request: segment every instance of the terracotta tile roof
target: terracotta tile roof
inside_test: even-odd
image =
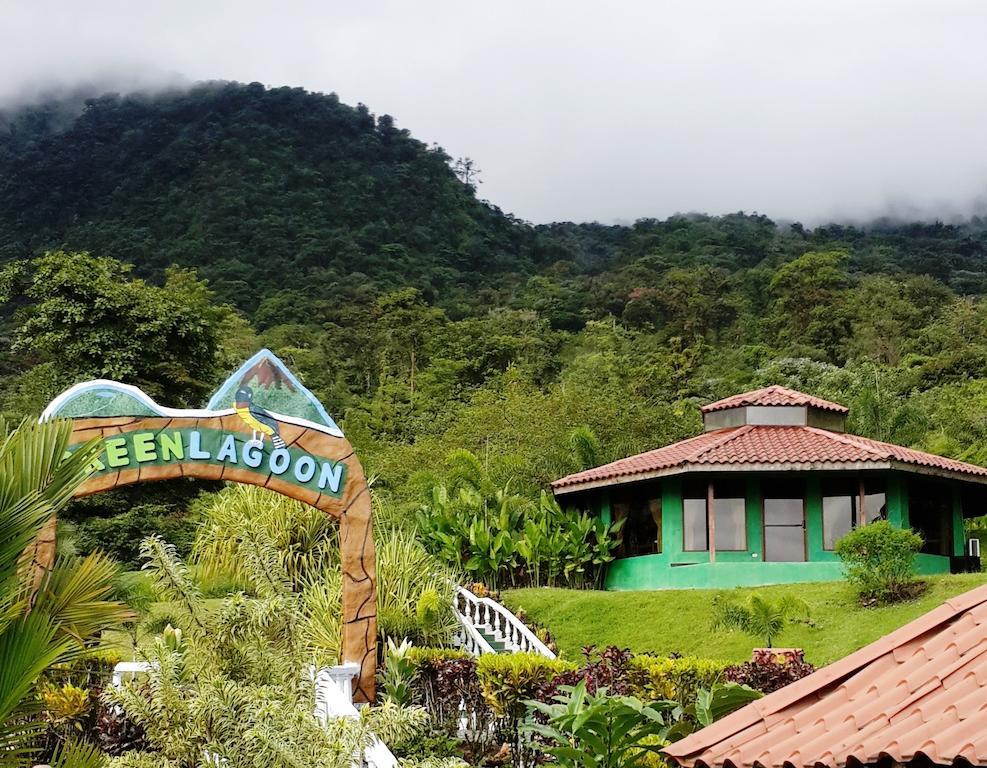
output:
[[[918,759],[946,766],[957,762],[987,766],[987,584],[963,594],[861,650],[747,706],[663,750],[681,766],[707,768],[765,768],[867,765],[883,760],[905,763]]]
[[[987,479],[987,468],[879,441],[807,426],[779,426],[745,425],[739,427],[713,431],[657,449],[564,477],[554,482],[551,487],[559,493],[589,484],[613,484],[633,481],[638,476],[648,476],[665,471],[699,471],[712,465],[763,465],[775,465],[770,469],[837,469],[836,464],[872,465],[876,468],[894,464],[922,467]]]
[[[848,409],[842,405],[778,385],[768,387],[736,395],[711,403],[701,408],[702,414],[742,406],[808,406],[844,414],[848,413]]]

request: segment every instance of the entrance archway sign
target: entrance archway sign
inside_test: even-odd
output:
[[[177,409],[160,406],[139,388],[105,379],[79,383],[58,396],[44,412],[41,419],[64,418],[72,420],[72,446],[77,446],[97,436],[103,439],[103,451],[95,465],[95,472],[75,494],[84,496],[135,483],[183,477],[236,482],[264,487],[322,510],[339,521],[342,571],[343,661],[361,666],[354,692],[355,702],[373,701],[376,663],[376,579],[370,496],[363,470],[349,442],[325,409],[272,352],[263,349],[247,361],[213,395],[205,409]]]

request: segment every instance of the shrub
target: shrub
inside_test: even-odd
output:
[[[155,504],[140,504],[112,517],[91,517],[78,524],[76,539],[76,547],[81,554],[102,550],[129,568],[140,567],[140,543],[145,536],[158,535],[173,543],[177,551],[183,555],[190,551],[196,534],[197,522],[194,518],[175,511],[169,506]]]
[[[725,680],[747,686],[765,694],[771,693],[814,672],[815,668],[805,661],[803,652],[799,650],[788,650],[775,652],[765,649],[754,651],[753,661],[728,667],[723,674]]]
[[[463,659],[476,659],[473,655],[467,652],[452,648],[447,648],[423,646],[413,646],[409,649],[408,657],[414,665],[416,670],[420,669],[424,666],[438,664],[442,662]]]
[[[605,688],[613,695],[627,695],[629,691],[629,667],[632,656],[629,650],[610,646],[597,654],[593,645],[582,648],[585,661],[582,667],[561,673],[539,688],[537,700],[546,703],[552,703],[564,689],[571,688],[584,681],[588,693],[594,694],[598,689]]]
[[[757,593],[753,593],[744,600],[714,598],[714,628],[723,628],[736,629],[760,639],[767,647],[771,647],[775,638],[779,635],[790,621],[797,619],[808,619],[809,611],[807,604],[798,598],[788,594],[775,602]]]
[[[535,697],[540,687],[562,673],[576,669],[574,664],[558,659],[551,659],[536,653],[511,653],[507,654],[489,654],[481,656],[477,661],[477,673],[485,699],[493,711],[499,716],[520,716],[525,710],[524,702]]]
[[[120,707],[100,702],[99,711],[95,728],[96,741],[104,752],[111,756],[118,756],[130,751],[144,751],[150,747],[144,729],[127,716]]]
[[[923,544],[921,536],[913,531],[896,528],[886,521],[877,521],[853,530],[836,543],[836,552],[843,563],[843,568],[848,582],[854,586],[863,602],[887,603],[914,597],[919,585],[913,574],[913,560]]]
[[[411,646],[410,642],[406,639],[399,645],[394,642],[392,638],[388,638],[384,656],[384,664],[378,675],[380,679],[380,692],[383,698],[399,706],[404,706],[410,703],[412,696],[412,680],[415,674],[415,665],[409,657]]]
[[[524,729],[542,738],[537,744],[539,750],[555,758],[556,763],[564,768],[582,768],[587,765],[602,768],[636,768],[643,765],[644,756],[658,752],[660,748],[656,742],[664,740],[672,720],[672,702],[663,702],[650,706],[633,697],[612,695],[603,687],[596,694],[588,693],[585,679],[574,686],[566,686],[552,703],[530,702],[532,709],[547,719],[545,723],[536,722],[527,724]]]
[[[477,673],[477,659],[470,654],[450,649],[412,647],[408,655],[416,670],[412,685],[412,702],[426,709],[436,727],[448,735],[460,735],[468,757],[475,763],[484,755],[491,741],[491,727],[493,716],[484,697]],[[460,734],[461,718],[465,719],[465,727]]]
[[[646,701],[673,700],[684,706],[694,701],[700,689],[711,689],[723,679],[727,664],[713,660],[693,657],[662,657],[641,654],[631,657],[629,668],[630,693]]]
[[[484,698],[496,717],[495,725],[498,734],[510,748],[513,763],[516,767],[526,763],[526,757],[529,751],[521,736],[520,725],[526,714],[526,702],[535,698],[542,686],[559,675],[575,668],[574,664],[558,659],[550,659],[536,653],[512,653],[508,654],[489,654],[480,657],[477,662],[477,672]]]

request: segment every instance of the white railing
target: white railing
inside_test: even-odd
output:
[[[465,650],[478,655],[495,651],[478,630],[482,629],[504,645],[506,652],[534,652],[550,658],[555,658],[555,654],[521,621],[501,604],[489,598],[480,598],[467,589],[457,585],[454,597],[454,609],[465,630],[462,646]],[[475,642],[474,637],[480,639],[480,643]]]
[[[460,630],[457,634],[455,641],[459,648],[475,656],[478,656],[489,653],[496,653],[495,649],[488,642],[471,622],[457,607],[455,610],[455,614],[460,624]]]

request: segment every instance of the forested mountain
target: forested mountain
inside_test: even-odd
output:
[[[51,103],[5,115],[0,126],[0,257],[19,257],[57,245],[107,254],[136,265],[142,274],[156,274],[172,263],[197,267],[222,296],[251,311],[265,299],[304,285],[312,298],[333,298],[339,293],[412,284],[426,292],[470,293],[478,287],[478,276],[531,271],[534,257],[531,230],[475,199],[470,187],[458,181],[442,151],[414,139],[387,115],[375,117],[362,105],[355,108],[341,104],[335,95],[310,94],[298,89],[216,84],[168,95],[95,98],[87,101],[80,115],[66,114],[75,104]]]
[[[604,461],[686,436],[699,429],[697,403],[756,386],[779,382],[849,404],[852,428],[859,432],[976,461],[987,461],[987,228],[979,218],[956,224],[878,221],[859,227],[781,225],[762,215],[684,215],[625,226],[568,223],[530,226],[477,199],[475,187],[441,150],[412,137],[389,117],[341,104],[335,96],[258,85],[210,84],[175,93],[47,103],[4,114],[0,123],[0,310],[8,343],[0,354],[0,410],[13,417],[36,411],[62,387],[85,376],[109,376],[139,384],[172,404],[196,404],[234,365],[263,344],[284,357],[343,423],[384,493],[411,500],[424,469],[437,469],[450,449],[469,448],[487,464],[495,480],[534,493],[539,485],[588,461]],[[599,444],[581,434],[578,452],[570,441],[574,429],[589,426]]]

